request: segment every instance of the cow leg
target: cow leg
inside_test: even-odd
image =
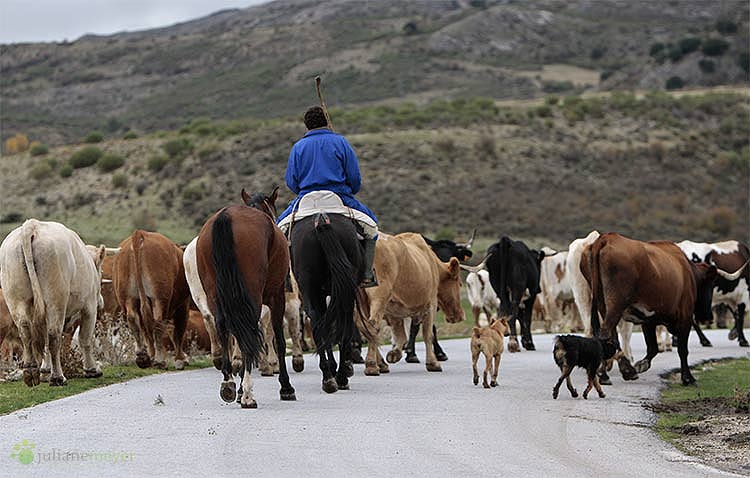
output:
[[[151,366],[151,359],[147,352],[144,338],[145,332],[142,326],[142,322],[140,314],[140,306],[137,300],[133,298],[127,298],[125,309],[127,319],[136,342],[136,363],[139,368],[146,368]]]
[[[701,329],[698,323],[693,319],[692,322],[694,328],[696,332],[699,337],[701,345],[704,347],[710,347],[713,345],[710,341],[705,335]]]
[[[501,358],[501,354],[500,356],[499,354],[494,357],[494,363],[492,377],[490,384],[491,387],[496,387],[497,385],[497,378],[499,370],[499,366]]]
[[[422,330],[426,351],[426,367],[427,371],[438,372],[443,371],[438,361],[434,351],[433,334],[434,316],[437,309],[437,304],[433,304],[429,310],[424,315],[422,321]]]
[[[642,328],[647,347],[647,353],[644,358],[635,363],[634,367],[637,373],[642,373],[650,369],[652,359],[659,353],[656,335],[656,324],[650,323],[643,323]]]
[[[750,345],[744,333],[744,319],[746,306],[744,303],[740,303],[737,308],[734,312],[735,318],[735,329],[740,347],[749,347]]]
[[[185,332],[187,327],[188,317],[188,309],[186,303],[178,306],[175,311],[172,317],[174,322],[173,337],[173,341],[175,349],[175,368],[178,370],[182,370],[190,363],[183,349]]]
[[[556,384],[553,388],[553,399],[557,399],[559,394],[559,389],[563,381],[568,380],[571,373],[572,373],[573,367],[569,367],[567,364],[563,364],[561,368],[561,375],[558,380]],[[571,394],[574,398],[577,397],[577,393],[572,393],[576,390],[571,390]]]
[[[442,362],[448,360],[447,356],[438,342],[437,337],[437,331],[436,326],[437,325],[433,324],[433,344],[438,361]]]
[[[509,319],[510,333],[510,337],[508,343],[508,348],[509,352],[514,353],[520,351],[520,347],[517,340],[516,325],[516,319],[518,310],[515,306],[511,315]]]
[[[630,341],[631,343],[632,333],[634,325],[633,323],[626,321],[622,320],[617,324],[617,329],[619,334],[620,342],[621,349],[625,357],[631,362],[633,361],[632,351]]]
[[[152,335],[154,346],[154,360],[152,366],[156,368],[167,369],[166,354],[162,340],[162,336],[164,332],[166,319],[166,311],[161,300],[152,300],[152,306],[153,322]],[[178,347],[176,343],[174,347]]]
[[[63,374],[60,355],[63,337],[64,313],[48,307],[47,314],[47,334],[48,346],[51,359],[51,373],[49,379],[49,386],[60,386],[65,385],[67,381]]]
[[[92,347],[94,339],[95,323],[97,315],[96,308],[93,307],[81,314],[81,320],[79,334],[79,343],[82,350],[84,370],[84,376],[87,378],[94,378],[102,376],[102,372],[100,368],[94,360],[92,353]]]
[[[301,323],[301,317],[300,310],[296,303],[290,308],[285,306],[285,316],[288,332],[292,342],[292,363],[294,371],[298,373],[304,371],[304,359],[302,355],[303,349],[303,345]]]
[[[681,368],[681,377],[683,385],[689,385],[695,383],[695,379],[692,375],[690,371],[687,358],[688,358],[688,339],[690,330],[688,326],[687,330],[677,332],[678,340],[678,353],[680,358]]]
[[[273,359],[276,354],[276,350],[274,346],[275,335],[271,323],[271,316],[270,309],[264,305],[261,312],[260,323],[264,339],[261,350],[258,357],[258,367],[262,376],[274,376],[274,362],[278,365],[277,361]]]
[[[386,360],[390,363],[397,363],[403,356],[402,350],[407,342],[407,338],[405,334],[404,319],[396,318],[392,318],[388,321],[391,326],[393,337],[392,349],[386,354]],[[412,319],[412,323],[418,322],[416,320]]]
[[[419,363],[419,360],[416,354],[415,347],[416,338],[419,330],[419,323],[413,317],[410,324],[410,331],[407,344],[405,348],[406,356],[406,363]]]
[[[284,326],[285,302],[285,296],[282,288],[281,292],[271,305],[271,321],[274,334],[275,346],[279,369],[280,399],[284,401],[292,401],[296,400],[295,390],[291,385],[285,359],[286,353],[286,343],[283,331]],[[298,331],[297,324],[292,325]]]
[[[21,367],[23,370],[23,379],[25,384],[30,387],[40,384],[40,375],[39,368],[44,352],[44,337],[36,336],[32,334],[32,323],[28,320],[24,319],[21,323],[16,322],[22,346],[22,358]],[[14,315],[17,314],[22,317],[31,317],[32,309],[25,304],[13,311]]]
[[[489,355],[485,353],[485,365],[483,373],[483,387],[486,388],[490,388],[490,386],[488,382],[488,375],[492,370],[492,357]]]
[[[525,306],[521,312],[521,326],[522,344],[525,349],[533,352],[535,349],[531,333],[531,317],[535,295],[525,301]]]

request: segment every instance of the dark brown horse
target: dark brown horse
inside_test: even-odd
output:
[[[204,224],[198,238],[196,249],[198,271],[212,312],[215,318],[218,335],[222,350],[222,371],[224,379],[221,386],[220,395],[226,402],[234,401],[237,395],[228,350],[229,334],[233,335],[237,341],[242,354],[243,362],[240,403],[243,408],[256,408],[257,404],[252,395],[251,366],[257,359],[263,345],[262,331],[259,324],[261,304],[265,304],[271,309],[271,319],[274,330],[280,370],[279,379],[281,386],[280,395],[282,400],[296,400],[295,391],[290,383],[285,361],[286,345],[283,332],[283,317],[285,306],[284,281],[289,269],[289,253],[286,239],[283,234],[275,225],[272,217],[274,209],[272,196],[265,198],[269,207],[268,211],[245,206],[229,206],[219,211]]]

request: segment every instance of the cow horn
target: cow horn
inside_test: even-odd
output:
[[[105,254],[108,255],[114,255],[118,254],[121,250],[121,248],[114,248],[106,247],[105,250]]]
[[[729,281],[733,281],[738,279],[741,275],[745,268],[750,264],[750,260],[748,260],[743,266],[733,273],[729,273],[717,267],[717,272],[720,276]],[[711,264],[714,265],[716,264]]]
[[[482,261],[482,262],[475,266],[471,266],[466,264],[459,264],[461,269],[462,269],[469,272],[477,273],[485,268],[485,265],[490,255],[491,254],[487,254]]]
[[[476,228],[474,228],[471,236],[467,243],[460,243],[456,245],[464,247],[470,250],[472,246],[474,241],[476,232]]]
[[[112,283],[113,281],[110,279],[101,279],[101,283],[104,284]]]

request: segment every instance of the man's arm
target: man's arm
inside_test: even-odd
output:
[[[346,139],[342,137],[343,148],[344,150],[344,167],[347,183],[350,187],[353,195],[354,194],[358,193],[361,187],[361,176],[357,156],[353,149]]]
[[[293,193],[298,194],[299,192],[299,182],[297,174],[296,150],[294,146],[290,152],[285,175],[285,180],[288,187]]]

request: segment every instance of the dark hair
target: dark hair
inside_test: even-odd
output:
[[[321,106],[313,106],[306,111],[304,115],[304,122],[308,130],[311,130],[317,128],[326,127],[328,124],[325,114]]]

